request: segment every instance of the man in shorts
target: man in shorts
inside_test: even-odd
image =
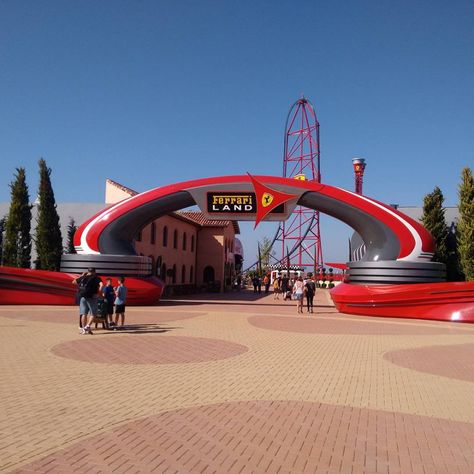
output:
[[[95,268],[89,268],[87,272],[85,272],[79,277],[72,281],[79,286],[79,298],[80,320],[80,324],[81,334],[93,334],[90,326],[98,313],[98,295],[102,286],[102,282],[96,273]]]

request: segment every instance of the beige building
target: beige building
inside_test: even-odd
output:
[[[163,280],[167,286],[167,293],[183,293],[197,291],[201,289],[216,291],[223,291],[230,289],[235,279],[236,272],[242,265],[242,255],[237,254],[236,250],[242,247],[235,235],[240,233],[238,223],[234,221],[222,220],[207,220],[201,211],[178,211],[159,218],[142,229],[136,239],[135,246],[137,253],[150,257],[153,263],[154,274]],[[113,204],[138,193],[109,179],[106,182],[106,204]]]

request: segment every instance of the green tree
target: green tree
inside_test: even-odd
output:
[[[444,197],[439,187],[435,187],[432,193],[426,195],[424,199],[422,222],[425,227],[432,235],[435,241],[436,248],[433,260],[437,262],[446,263],[447,261],[447,245],[448,229],[445,220],[445,210],[443,207]]]
[[[4,216],[1,220],[0,218],[0,265],[4,264],[3,263],[3,244],[4,240],[5,222],[5,218]]]
[[[76,254],[76,251],[74,245],[74,235],[77,229],[77,227],[74,219],[70,217],[70,219],[67,228],[67,240],[66,245],[64,249],[65,253],[72,254]]]
[[[258,244],[260,251],[259,259],[261,262],[262,270],[266,269],[270,264],[270,257],[275,253],[272,249],[272,241],[267,237],[263,237],[262,241],[259,241]]]
[[[460,219],[457,227],[458,233],[458,249],[460,257],[460,265],[467,281],[474,281],[474,180],[471,168],[466,167],[462,170],[461,183],[459,187],[459,207]]]
[[[47,167],[46,163],[44,159],[39,159],[39,170],[40,178],[38,196],[38,211],[36,233],[35,241],[37,254],[36,269],[59,271],[62,252],[62,240],[58,212],[57,214],[55,200],[50,178],[51,174],[51,169]]]
[[[30,233],[31,227],[31,206],[29,202],[29,196],[28,187],[26,183],[26,173],[24,168],[17,168],[14,181],[10,184],[11,192],[11,199],[9,211],[5,223],[5,239],[3,243],[3,264],[7,266],[26,268],[30,268],[31,258],[31,237]]]
[[[447,241],[447,260],[446,265],[447,281],[464,281],[464,276],[460,267],[460,260],[458,248],[458,232],[456,224],[452,222],[449,228],[448,232]]]

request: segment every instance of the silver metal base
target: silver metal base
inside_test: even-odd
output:
[[[366,284],[395,284],[418,283],[429,283],[446,281],[446,269],[444,264],[436,262],[412,262],[390,261],[355,261],[347,263],[348,268],[346,281],[351,283]]]
[[[85,271],[90,267],[94,267],[98,275],[109,276],[124,276],[147,277],[152,275],[152,260],[148,257],[144,256],[122,255],[94,255],[64,254],[61,259],[61,272],[72,273],[81,273]]]

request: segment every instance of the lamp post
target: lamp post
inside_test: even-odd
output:
[[[355,192],[358,194],[362,194],[363,178],[366,165],[365,160],[366,159],[360,158],[353,158],[352,160],[355,176]]]

